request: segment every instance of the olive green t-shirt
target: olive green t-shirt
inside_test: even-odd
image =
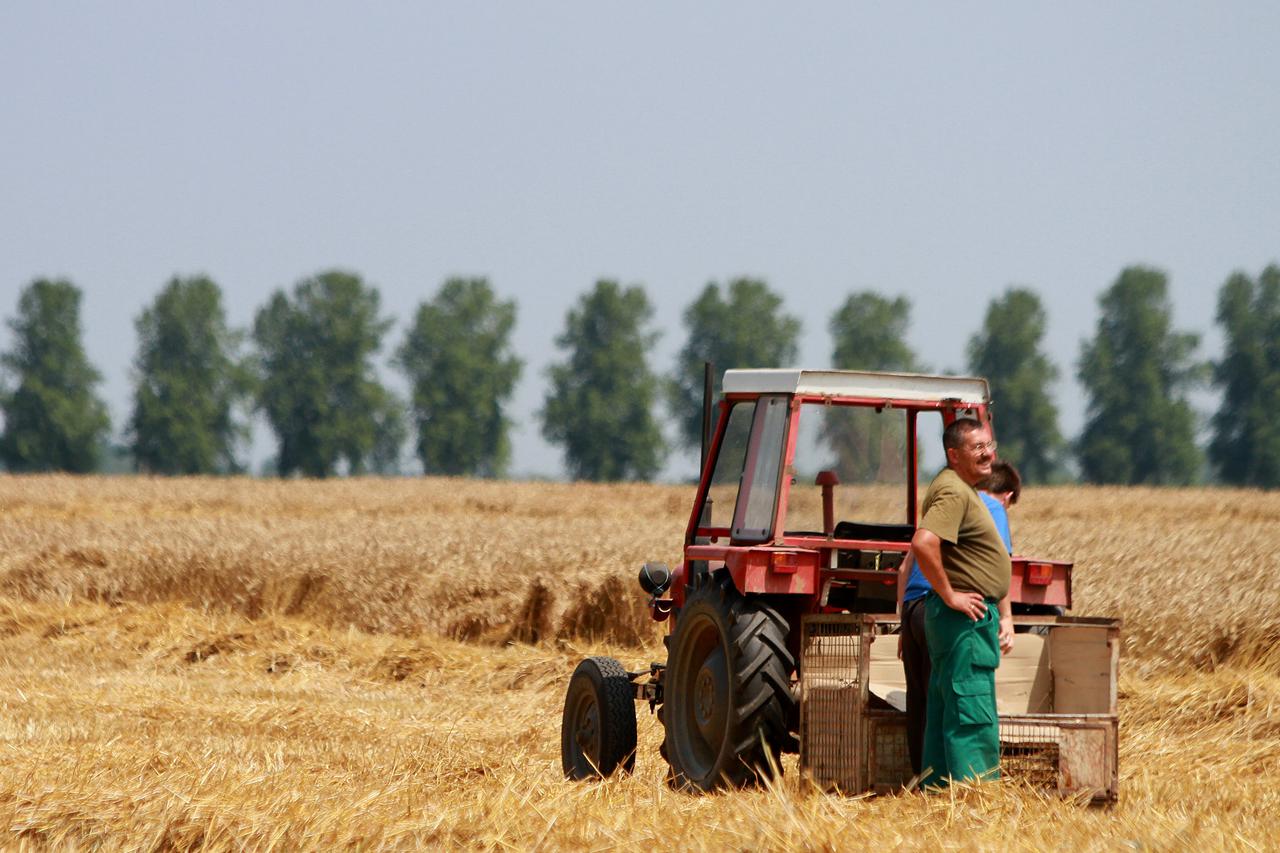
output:
[[[988,598],[1001,599],[1008,593],[1011,576],[1011,560],[992,517],[977,491],[948,467],[942,470],[931,483],[924,496],[920,527],[929,530],[942,540],[941,549],[943,567],[953,588],[957,590],[978,592]]]

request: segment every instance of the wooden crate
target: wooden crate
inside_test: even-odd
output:
[[[1118,696],[1119,620],[1073,617],[1015,617],[1015,624],[1037,632],[1017,634],[1013,653],[1004,657],[996,673],[1002,776],[1053,790],[1063,796],[1082,796],[1098,802],[1114,801],[1118,794]],[[800,667],[801,707],[801,768],[820,786],[849,793],[898,790],[912,782],[906,741],[905,682],[896,652],[896,621],[867,615],[808,616],[803,627]]]

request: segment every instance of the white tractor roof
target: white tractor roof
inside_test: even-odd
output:
[[[780,393],[927,402],[954,400],[973,405],[990,403],[988,382],[983,378],[839,370],[770,369],[733,369],[724,372],[723,393]]]

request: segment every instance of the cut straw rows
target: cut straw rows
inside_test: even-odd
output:
[[[640,561],[676,555],[691,489],[420,481],[281,482],[0,477],[0,846],[154,849],[510,848],[854,849],[871,845],[957,849],[1257,848],[1272,845],[1280,800],[1280,686],[1275,648],[1280,626],[1280,496],[1243,492],[1063,488],[1029,490],[1012,515],[1017,550],[1076,562],[1076,613],[1122,617],[1121,802],[1111,809],[1086,808],[1008,783],[961,787],[945,797],[838,798],[810,791],[789,760],[783,780],[764,790],[696,797],[669,790],[657,751],[662,729],[641,705],[637,774],[595,785],[565,784],[559,772],[559,721],[567,675],[585,654],[608,653],[635,669],[663,656],[633,577]]]
[[[4,641],[0,672],[0,820],[10,843],[148,848],[269,849],[450,846],[590,849],[678,844],[687,849],[845,849],[866,846],[1107,849],[1127,841],[1149,846],[1230,848],[1269,839],[1280,795],[1272,780],[1280,768],[1280,679],[1266,671],[1217,672],[1206,677],[1124,677],[1121,803],[1112,809],[1086,808],[1010,783],[961,788],[943,797],[842,798],[811,791],[787,761],[785,778],[765,790],[697,797],[669,790],[657,752],[661,727],[642,711],[637,774],[600,784],[568,784],[558,776],[558,724],[564,678],[580,655],[604,651],[628,657],[627,650],[607,647],[486,646],[339,631],[287,617],[214,616],[181,606],[21,605],[24,617]],[[213,644],[217,653],[193,659],[189,651]],[[281,658],[296,662],[282,671],[270,665]]]

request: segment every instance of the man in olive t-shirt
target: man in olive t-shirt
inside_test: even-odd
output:
[[[942,438],[949,465],[931,483],[922,502],[922,518],[912,541],[912,551],[933,589],[925,600],[925,631],[931,662],[923,756],[924,786],[946,785],[950,780],[999,777],[999,748],[994,676],[1001,651],[1011,651],[1013,639],[1012,617],[1008,597],[1011,574],[1011,561],[994,523],[975,487],[990,474],[995,450],[988,430],[974,419],[960,418],[947,427]]]

